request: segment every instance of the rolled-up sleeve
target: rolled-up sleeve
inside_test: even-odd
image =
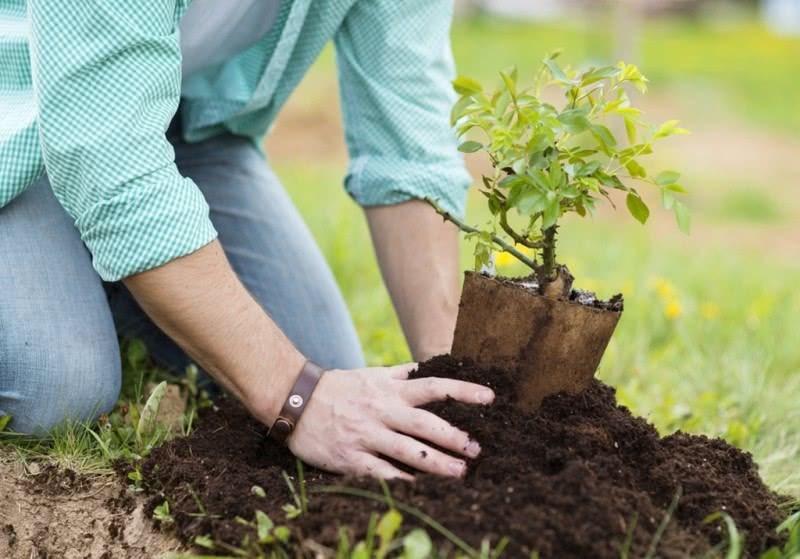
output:
[[[199,249],[217,236],[209,218],[209,207],[195,183],[179,174],[173,149],[164,134],[179,103],[181,72],[181,58],[176,23],[186,0],[29,0],[31,66],[40,140],[46,171],[55,195],[73,219],[93,258],[94,266],[103,279],[111,282],[158,266]]]
[[[335,38],[336,51],[346,136],[351,159],[345,183],[348,193],[362,206],[387,205],[429,195],[450,211],[463,216],[467,189],[471,181],[457,147],[457,141],[449,123],[450,110],[454,99],[450,83],[454,75],[454,66],[449,37],[453,11],[453,0],[359,0],[349,12]]]

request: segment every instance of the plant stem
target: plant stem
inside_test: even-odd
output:
[[[542,249],[544,246],[541,241],[532,241],[516,232],[508,223],[507,218],[507,210],[504,205],[499,209],[500,216],[499,223],[502,229],[517,243],[532,249]]]
[[[437,213],[445,220],[455,224],[458,228],[467,233],[481,233],[481,231],[466,224],[442,208],[430,197],[426,197],[425,201],[432,206]],[[512,255],[535,271],[537,266],[534,261],[506,242],[500,237],[494,234],[490,234],[491,240],[504,251]]]
[[[556,262],[555,241],[557,226],[553,225],[543,231],[544,238],[543,243],[542,257],[543,265],[541,279],[542,284],[555,280]]]

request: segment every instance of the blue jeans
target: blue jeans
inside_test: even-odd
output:
[[[153,324],[135,302],[122,283],[104,284],[91,265],[91,258],[71,220],[55,198],[45,176],[0,211],[0,415],[13,415],[9,428],[22,433],[42,433],[68,418],[81,421],[109,411],[117,400],[122,378],[118,335],[143,339],[154,357],[162,366],[181,371],[190,361],[183,351]],[[335,280],[308,228],[257,148],[244,138],[227,135],[196,144],[186,144],[177,137],[174,122],[168,135],[175,148],[177,164],[182,174],[195,180],[211,207],[210,215],[228,259],[240,279],[302,353],[326,367],[355,368],[365,365],[357,334]]]

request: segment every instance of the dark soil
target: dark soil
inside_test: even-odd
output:
[[[565,300],[572,303],[578,304],[597,309],[618,312],[624,311],[624,299],[622,294],[617,294],[613,296],[607,301],[599,299],[595,292],[574,288],[569,289],[569,295]],[[539,292],[539,285],[535,273],[528,276],[514,278],[496,277],[496,280],[512,285],[521,289],[525,289],[530,291]]]
[[[503,537],[511,539],[503,557],[527,557],[536,549],[544,558],[618,558],[630,533],[630,557],[644,557],[652,545],[657,545],[656,558],[698,557],[726,538],[723,527],[702,520],[715,511],[729,512],[746,538],[747,556],[753,557],[766,547],[779,543],[774,530],[783,519],[778,497],[763,484],[751,456],[718,439],[676,433],[662,439],[651,425],[616,404],[614,390],[596,380],[584,394],[549,396],[536,413],[522,414],[513,405],[516,384],[514,376],[461,364],[445,355],[422,364],[415,375],[452,377],[489,384],[498,394],[495,404],[487,408],[472,407],[449,401],[427,407],[473,435],[484,449],[463,481],[420,474],[416,483],[390,482],[392,498],[422,510],[476,548],[488,537],[494,545]],[[206,412],[195,434],[157,448],[143,466],[143,474],[155,493],[150,508],[168,498],[178,534],[187,542],[199,535],[209,535],[215,540],[238,546],[253,529],[233,520],[237,516],[250,520],[259,509],[281,524],[286,521],[297,537],[335,548],[340,526],[347,527],[352,539],[363,537],[371,514],[386,511],[384,503],[346,495],[314,493],[322,485],[363,488],[382,494],[380,486],[373,480],[337,477],[306,467],[305,476],[310,497],[308,514],[288,522],[281,507],[293,500],[281,472],[286,470],[296,482],[296,462],[287,450],[264,440],[264,429],[234,402],[226,401]],[[656,542],[657,528],[667,519],[669,524]],[[252,492],[253,485],[265,488],[266,498]],[[405,513],[404,529],[413,525],[414,519]],[[678,494],[677,507],[671,515],[667,512]],[[200,514],[199,500],[207,513]],[[439,537],[440,546],[450,545]]]
[[[85,491],[91,487],[91,478],[80,474],[71,469],[60,468],[57,464],[47,463],[42,465],[40,471],[34,475],[30,476],[27,481],[29,491],[33,493],[53,496],[70,494],[81,491]]]

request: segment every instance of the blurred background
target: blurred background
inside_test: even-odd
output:
[[[635,223],[626,212],[605,208],[592,222],[570,218],[561,230],[561,257],[577,276],[576,285],[606,296],[623,291],[627,309],[600,369],[600,378],[617,387],[620,401],[667,433],[677,429],[723,437],[754,454],[768,482],[780,492],[800,494],[800,230],[800,0],[459,0],[451,38],[459,72],[492,84],[499,80],[496,71],[517,64],[521,83],[532,77],[545,53],[563,48],[562,62],[577,66],[614,63],[621,59],[638,65],[651,82],[649,94],[633,98],[649,122],[677,119],[694,134],[667,139],[651,158],[652,168],[681,170],[694,220],[691,236],[681,235],[668,212],[654,210],[647,228]],[[306,218],[342,286],[371,365],[407,361],[409,356],[374,258],[362,213],[342,190],[342,179],[347,163],[337,99],[335,64],[332,49],[327,50],[284,110],[266,144],[270,161]],[[471,192],[467,220],[478,224],[486,215],[475,191]],[[467,163],[477,178],[485,163],[471,156]],[[525,272],[512,263],[499,269],[504,276]],[[471,247],[463,243],[463,267],[471,265]]]

